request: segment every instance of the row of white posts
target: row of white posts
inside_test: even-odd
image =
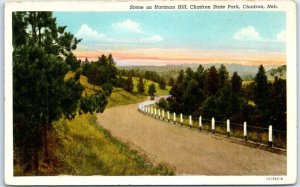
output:
[[[165,112],[166,111],[150,106],[155,104],[155,101],[147,101],[139,104],[139,110],[145,114],[162,120],[165,121]],[[272,139],[273,141],[272,134],[272,125],[270,125],[268,130],[269,130],[268,138],[269,142],[269,146],[272,146]],[[247,142],[247,124],[245,121],[243,124],[243,132],[244,138]],[[230,121],[228,118],[226,122],[227,128],[227,135],[229,138],[230,134]],[[211,123],[211,129],[214,134],[215,131],[215,120],[216,119],[212,118]],[[191,115],[189,115],[189,127],[192,128],[193,124],[193,120]],[[203,117],[199,116],[199,129],[202,130],[202,118]],[[173,116],[173,123],[176,124],[176,114],[174,111]],[[170,113],[171,112],[167,111],[167,121],[170,122]],[[180,124],[183,125],[183,116],[181,112],[180,117]]]

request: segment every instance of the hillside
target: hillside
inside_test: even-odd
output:
[[[137,93],[137,86],[139,78],[135,77],[132,77],[134,86],[133,93],[130,93],[121,88],[114,88],[110,97],[109,98],[107,107],[110,107],[122,105],[136,103],[140,102],[146,99],[148,95],[148,89],[151,84],[154,83],[157,91],[155,95],[157,96],[164,95],[169,95],[169,92],[171,88],[170,86],[167,86],[165,90],[160,89],[158,83],[145,79],[144,78],[145,87],[145,91],[142,95]],[[122,77],[125,78],[127,77]]]
[[[81,176],[92,175],[107,175],[111,176],[128,175],[173,175],[174,173],[170,167],[162,163],[157,163],[154,165],[136,151],[131,149],[128,145],[111,136],[109,132],[101,127],[96,120],[96,114],[77,114],[74,119],[70,120],[63,118],[54,122],[48,137],[49,147],[49,161],[41,163],[41,166],[38,171],[38,175],[77,175]],[[146,95],[131,94],[120,88],[114,88],[108,102],[107,108],[114,106],[140,102],[141,101],[146,99]],[[84,88],[83,95],[91,95],[102,88],[101,87],[90,84],[85,76],[81,75],[80,78],[80,82]],[[20,165],[16,164],[14,168],[14,175],[32,175],[29,173],[25,173],[23,169]],[[65,75],[65,80],[75,76],[75,73],[70,71]]]
[[[107,108],[115,106],[123,105],[128,104],[137,103],[142,101],[146,99],[146,96],[142,95],[132,94],[126,91],[121,88],[114,88],[109,98]]]
[[[169,92],[171,88],[171,86],[166,86],[166,89],[164,90],[159,88],[159,84],[150,80],[144,79],[143,78],[145,85],[145,90],[144,95],[147,95],[148,93],[149,86],[153,83],[155,84],[156,91],[155,95],[159,96],[162,95],[169,95]],[[139,79],[138,77],[133,77],[134,88],[134,92],[137,92],[137,86]]]

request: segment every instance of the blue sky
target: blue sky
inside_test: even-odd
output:
[[[285,12],[255,11],[188,11],[132,11],[130,12],[55,12],[54,15],[57,19],[58,25],[66,25],[68,30],[75,34],[79,38],[84,38],[78,47],[79,50],[127,50],[156,48],[161,49],[188,49],[211,50],[233,50],[246,52],[251,51],[285,53]]]

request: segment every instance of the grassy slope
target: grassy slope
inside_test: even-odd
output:
[[[95,114],[85,114],[81,115],[78,115],[71,121],[64,119],[58,121],[54,123],[49,142],[54,161],[49,169],[41,170],[41,174],[52,175],[173,175],[174,173],[171,168],[162,163],[154,167],[150,162],[146,160],[135,151],[129,149],[127,145],[119,141],[110,135],[108,131],[107,131],[97,124]],[[125,104],[135,103],[145,99],[146,96],[130,94],[122,89],[114,88],[107,107],[110,107]],[[84,88],[84,94],[90,95],[102,88],[88,84],[86,76],[81,76],[80,81]],[[74,73],[70,72],[66,75],[66,79],[74,76]]]
[[[107,107],[112,107],[122,105],[137,103],[142,101],[146,99],[148,91],[149,85],[151,85],[153,82],[156,86],[156,91],[157,91],[155,95],[168,95],[171,88],[170,86],[167,86],[165,90],[160,89],[158,83],[148,80],[144,79],[145,85],[145,90],[144,94],[137,94],[137,86],[139,78],[135,77],[133,77],[134,88],[133,92],[135,93],[130,93],[120,88],[114,88],[110,97],[108,101],[108,103]]]
[[[150,80],[144,79],[143,79],[145,87],[145,91],[144,94],[148,94],[148,90],[149,86],[153,83],[155,84],[156,91],[155,95],[169,95],[169,92],[171,88],[171,86],[166,86],[166,88],[167,89],[163,90],[159,88],[159,84]],[[133,78],[133,82],[135,86],[134,87],[134,92],[137,92],[138,91],[137,86],[139,79],[140,78],[134,77]]]
[[[87,96],[95,94],[96,92],[97,91],[101,89],[100,87],[89,83],[88,80],[88,78],[82,75],[80,75],[80,83],[84,86],[84,90],[82,94],[82,96],[86,96],[87,94]],[[75,73],[71,71],[69,71],[65,76],[65,80],[66,80],[70,78],[75,76]]]
[[[146,99],[146,96],[142,95],[135,94],[135,95],[128,92],[120,88],[114,88],[112,92],[110,97],[109,98],[107,107],[111,107],[116,106],[129,104],[136,103],[140,102]]]
[[[64,167],[56,168],[58,169],[57,173],[61,174],[76,175],[172,175],[173,173],[165,164],[159,164],[158,166],[154,166],[142,157],[135,151],[130,150],[129,147],[111,136],[108,131],[105,130],[97,124],[95,115],[89,114],[75,116],[77,117],[71,121],[65,120],[61,120],[55,123],[54,127],[56,138],[61,140],[60,143],[56,148],[54,154],[62,163]]]

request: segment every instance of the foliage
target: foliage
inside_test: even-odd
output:
[[[173,77],[171,77],[168,82],[169,87],[170,86],[173,86],[175,81]]]
[[[219,76],[216,68],[214,67],[216,66],[213,66],[209,68],[206,76],[204,82],[204,89],[207,94],[210,95],[216,94],[217,90],[218,92],[219,84]]]
[[[179,71],[178,75],[170,91],[170,96],[167,100],[170,111],[187,115],[197,116],[201,115],[205,118],[209,118],[213,117],[217,120],[224,121],[227,119],[237,123],[241,123],[245,121],[253,126],[266,127],[271,123],[276,130],[286,130],[286,80],[276,77],[273,82],[268,81],[264,67],[260,66],[254,80],[248,81],[246,85],[236,71],[234,72],[230,79],[226,66],[222,65],[217,69],[213,66],[207,69],[200,65],[195,72],[191,68],[187,68],[186,71]]]
[[[69,118],[74,116],[83,89],[76,78],[72,78],[65,81],[64,77],[70,67],[66,62],[70,62],[72,60],[72,50],[76,49],[76,45],[80,40],[76,39],[71,33],[65,31],[65,27],[61,27],[57,26],[51,12],[13,12],[13,19],[13,74],[14,80],[13,84],[14,134],[14,147],[16,153],[22,155],[20,161],[24,164],[25,170],[37,170],[39,157],[37,153],[43,146],[45,157],[48,156],[47,146],[45,149],[45,139],[47,130],[53,121],[59,119],[63,114]]]
[[[149,95],[153,97],[156,92],[155,86],[156,85],[152,83],[149,87],[148,92]]]
[[[99,90],[93,95],[82,97],[82,93],[84,89],[80,83],[81,73],[80,69],[81,61],[76,59],[72,51],[76,49],[77,44],[82,41],[69,32],[65,31],[66,27],[57,26],[56,19],[52,16],[52,12],[13,12],[13,102],[14,150],[15,154],[20,156],[19,162],[22,164],[26,171],[32,171],[33,173],[38,169],[41,159],[47,163],[48,157],[48,150],[47,135],[53,121],[57,120],[64,116],[68,119],[72,119],[76,114],[77,111],[84,112],[101,112],[104,110],[109,92],[107,86],[104,90]],[[73,76],[66,79],[66,75],[72,69],[75,73]]]
[[[133,92],[134,86],[132,77],[129,77],[125,80],[124,85],[124,90],[131,93]]]
[[[119,70],[119,74],[122,78],[122,76],[133,77],[140,77],[144,79],[150,80],[159,84],[159,87],[164,90],[166,89],[166,80],[155,71],[151,71],[138,69],[124,70],[126,69],[121,69]]]
[[[283,66],[278,66],[280,67],[270,69],[268,72],[273,78],[274,76],[274,80],[277,76],[277,78],[282,78],[286,77],[286,65],[281,65]]]
[[[169,110],[169,105],[166,99],[167,98],[161,98],[157,104],[158,107],[164,109],[165,110]]]
[[[110,54],[106,57],[105,55],[101,55],[98,59],[97,61],[93,61],[89,62],[87,59],[83,65],[82,70],[83,75],[84,75],[89,78],[88,79],[89,83],[101,86],[109,82],[114,86],[117,84],[117,78],[118,70],[117,70],[115,62],[111,54]]]
[[[223,65],[225,64],[221,64],[221,65],[218,70],[218,75],[219,85],[219,89],[223,88],[224,87],[228,84],[229,80],[229,74],[225,66]]]
[[[163,78],[162,80],[160,80],[159,84],[159,88],[163,90],[167,89],[166,88],[166,82]]]
[[[235,93],[240,93],[242,88],[242,80],[240,76],[239,76],[237,72],[234,72],[231,78],[231,82],[230,80],[232,91]]]
[[[142,78],[139,78],[139,81],[137,85],[138,91],[139,94],[143,94],[145,92],[145,88],[144,83]]]
[[[263,123],[266,125],[264,126],[266,127],[270,124],[265,124],[265,123],[265,121],[269,121],[270,118],[272,114],[271,113],[271,107],[270,109],[271,103],[271,96],[270,98],[271,90],[271,84],[268,82],[266,73],[264,67],[261,65],[260,65],[257,73],[254,80],[255,81],[254,94],[254,101],[256,105],[258,111],[260,111],[260,115],[258,116],[257,117],[258,122]]]

